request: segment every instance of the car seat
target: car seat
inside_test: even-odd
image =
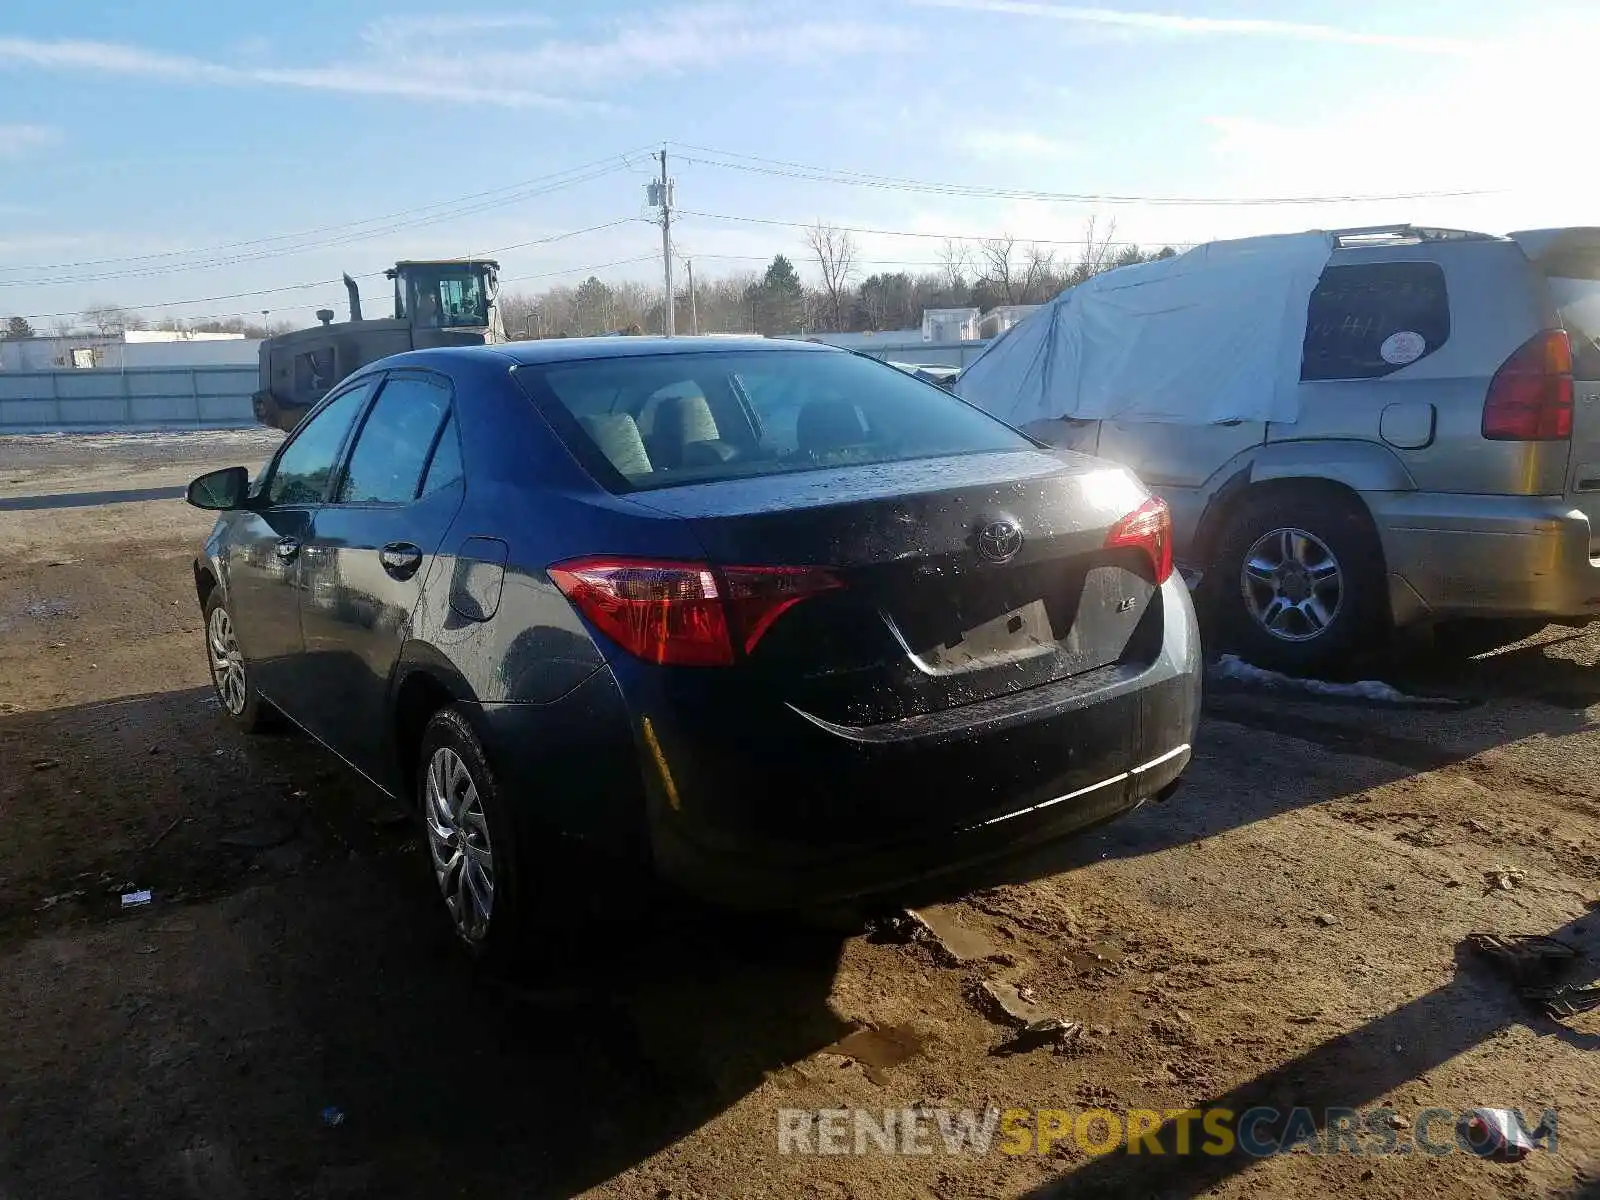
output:
[[[579,417],[580,424],[612,465],[623,475],[631,477],[651,474],[654,468],[635,419],[627,413],[608,413]]]

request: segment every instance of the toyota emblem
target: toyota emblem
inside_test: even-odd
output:
[[[987,562],[998,564],[1005,563],[1014,557],[1021,548],[1023,537],[1020,525],[1009,519],[998,519],[987,522],[980,527],[976,536],[976,549],[979,556]]]

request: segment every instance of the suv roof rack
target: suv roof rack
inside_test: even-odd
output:
[[[1374,243],[1401,241],[1421,242],[1494,240],[1494,235],[1478,232],[1438,227],[1416,226],[1404,223],[1351,228],[1328,231],[1337,247]]]

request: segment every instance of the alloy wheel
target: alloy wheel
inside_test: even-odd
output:
[[[1305,642],[1321,636],[1338,617],[1344,602],[1343,572],[1337,558],[1325,542],[1307,530],[1281,526],[1262,535],[1248,549],[1241,570],[1241,590],[1245,605],[1255,621],[1271,636],[1288,642]]]
[[[480,796],[466,763],[453,748],[439,747],[428,762],[425,789],[426,823],[435,876],[458,934],[468,942],[478,943],[487,935],[493,910],[495,879],[493,852]]]
[[[248,697],[243,657],[227,610],[220,606],[212,610],[208,623],[208,641],[211,671],[214,685],[220,701],[229,714],[236,717],[244,712]]]

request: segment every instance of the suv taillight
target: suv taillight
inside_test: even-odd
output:
[[[724,666],[734,663],[736,643],[748,655],[782,613],[811,595],[844,586],[829,570],[812,567],[716,567],[700,563],[594,556],[565,562],[549,568],[551,580],[591,623],[630,654],[659,665]]]
[[[1173,572],[1172,531],[1170,513],[1166,504],[1159,498],[1153,497],[1116,523],[1108,533],[1105,543],[1105,548],[1131,547],[1143,550],[1150,560],[1154,582],[1158,585],[1165,583]]]
[[[1491,440],[1540,441],[1569,439],[1572,431],[1573,405],[1572,352],[1566,331],[1548,329],[1533,336],[1508,358],[1492,379],[1483,408],[1482,437]]]

